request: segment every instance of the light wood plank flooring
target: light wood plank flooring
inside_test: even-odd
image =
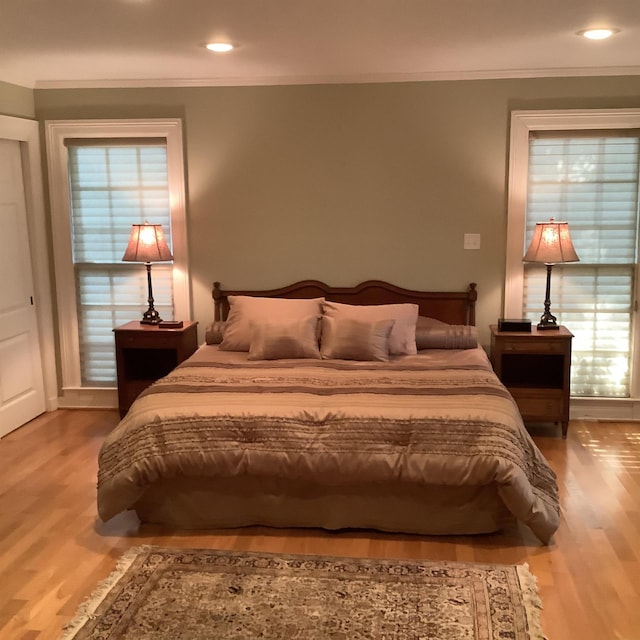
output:
[[[640,423],[571,422],[567,441],[558,437],[556,428],[548,427],[532,434],[559,477],[562,505],[562,524],[551,545],[542,547],[524,526],[500,534],[472,537],[427,537],[354,531],[333,533],[316,530],[276,530],[264,528],[190,533],[164,531],[155,526],[139,526],[134,516],[125,513],[104,525],[95,517],[96,458],[102,439],[118,423],[117,411],[60,410],[40,417],[0,440],[0,638],[14,640],[58,638],[65,623],[72,618],[78,605],[113,568],[122,552],[132,546],[151,544],[179,547],[200,547],[293,553],[507,563],[528,563],[536,576],[544,605],[542,623],[549,640],[640,640]]]

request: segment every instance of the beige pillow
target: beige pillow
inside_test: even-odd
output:
[[[251,343],[248,356],[248,360],[269,360],[291,358],[312,358],[321,359],[317,337],[318,333],[319,314],[303,319],[270,323],[270,322],[252,323],[251,328]]]
[[[375,322],[368,322],[347,318],[323,316],[322,322],[321,355],[326,359],[370,360],[385,361],[389,360],[389,338],[394,324],[394,320],[382,320]]]
[[[416,329],[416,341],[417,349],[468,349],[477,347],[477,327],[470,325],[453,325],[431,318],[420,316],[418,319]]]
[[[415,335],[419,306],[412,304],[352,305],[326,301],[323,304],[323,312],[326,317],[346,318],[368,323],[384,320],[394,320],[389,339],[389,354],[394,355],[413,355],[417,353]]]
[[[323,298],[303,299],[270,298],[247,296],[228,296],[230,311],[228,316],[220,349],[231,351],[249,351],[251,340],[251,323],[258,324],[263,322],[276,323],[302,319],[321,314]]]

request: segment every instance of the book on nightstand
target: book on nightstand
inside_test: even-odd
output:
[[[170,328],[175,329],[184,327],[183,326],[183,321],[169,320],[167,321],[161,321],[158,326],[161,328]]]

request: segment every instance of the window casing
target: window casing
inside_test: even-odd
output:
[[[69,405],[110,406],[115,402],[113,374],[113,327],[141,316],[146,307],[146,272],[143,265],[121,262],[132,224],[144,222],[161,223],[170,236],[174,263],[154,265],[152,271],[156,308],[166,317],[189,318],[183,157],[181,120],[163,120],[49,121],[45,124],[51,198],[63,396]]]
[[[561,310],[560,319],[575,334],[572,363],[572,396],[619,398],[637,396],[633,343],[635,332],[635,313],[638,230],[638,126],[640,122],[640,110],[595,110],[555,112],[514,112],[512,116],[509,190],[507,265],[504,315],[536,319],[542,311],[546,273],[538,265],[522,264],[522,257],[535,223],[552,217],[568,221],[581,262],[554,266],[551,287],[552,313]]]

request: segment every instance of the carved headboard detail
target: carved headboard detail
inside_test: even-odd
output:
[[[413,303],[419,305],[419,314],[453,324],[464,324],[475,325],[475,305],[477,298],[477,283],[470,283],[466,291],[458,292],[427,292],[405,289],[383,281],[371,280],[359,284],[353,287],[331,287],[322,282],[314,280],[304,280],[278,289],[246,291],[238,290],[222,290],[219,282],[214,282],[212,293],[215,309],[215,320],[226,320],[229,310],[228,295],[245,295],[267,297],[294,298],[304,298],[325,297],[327,300],[349,304],[374,304]]]

